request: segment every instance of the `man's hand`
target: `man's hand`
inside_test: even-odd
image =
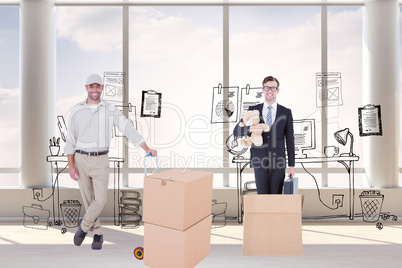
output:
[[[250,125],[249,132],[258,134],[262,134],[263,130],[264,130],[262,126],[258,124],[259,125],[255,125],[251,126]]]
[[[69,174],[72,179],[76,181],[78,181],[79,175],[78,171],[74,166],[70,166],[69,169]]]
[[[151,155],[152,157],[157,156],[157,150],[152,149],[148,149],[146,152],[147,155],[151,153]]]
[[[79,173],[77,169],[75,168],[74,163],[74,154],[67,154],[69,169],[69,174],[72,179],[76,181],[78,181],[79,175]]]
[[[289,167],[289,172],[288,170],[289,177],[293,178],[295,174],[295,172],[294,167]]]
[[[150,149],[146,143],[144,142],[140,144],[140,147],[144,149],[143,150],[146,152],[146,156],[147,155],[151,153],[151,155],[152,157],[157,156],[157,151],[153,149]]]

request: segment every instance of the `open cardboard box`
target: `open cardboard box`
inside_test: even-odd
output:
[[[213,182],[213,173],[201,171],[197,171],[188,169],[171,169],[166,171],[147,176],[144,179],[143,210],[143,222],[154,224],[183,231],[211,214],[211,206]]]
[[[244,207],[244,221],[243,225],[244,229],[243,236],[243,256],[249,256],[302,255],[302,215],[303,195],[243,195]]]
[[[187,229],[183,231],[148,223],[144,223],[144,265],[154,268],[192,268],[209,255],[210,249],[211,229],[212,215],[210,215]]]

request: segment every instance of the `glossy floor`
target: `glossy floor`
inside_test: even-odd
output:
[[[371,223],[325,222],[303,222],[303,256],[249,257],[242,256],[242,242],[243,228],[241,224],[231,223],[222,228],[212,229],[210,255],[196,266],[197,268],[210,267],[222,268],[229,267],[248,267],[252,268],[267,267],[386,267],[402,267],[402,224],[395,222],[384,222],[381,230]],[[123,229],[112,224],[104,224],[104,242],[103,249],[99,251],[91,251],[92,236],[87,237],[82,245],[78,247],[73,245],[73,236],[76,228],[68,228],[66,233],[62,235],[60,226],[50,227],[46,230],[37,230],[23,227],[22,223],[0,223],[0,267],[4,268],[13,267],[70,267],[78,268],[107,267],[119,268],[128,267],[144,267],[143,262],[136,259],[133,254],[133,250],[138,246],[143,245],[143,225],[136,229]]]

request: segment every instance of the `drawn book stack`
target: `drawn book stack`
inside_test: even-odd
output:
[[[212,218],[211,211],[212,189],[213,174],[208,172],[190,170],[188,169],[173,169],[147,176],[144,179],[143,215],[144,229],[144,265],[154,268],[164,268],[168,267],[183,268],[192,268],[204,259],[209,253],[210,248],[211,226]]]
[[[142,202],[140,198],[140,193],[136,191],[128,190],[121,190],[122,195],[120,199],[120,211],[119,215],[120,217],[120,221],[122,228],[135,228],[139,227],[139,224],[142,218],[139,212]]]

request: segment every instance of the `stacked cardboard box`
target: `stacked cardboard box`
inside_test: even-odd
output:
[[[303,199],[303,195],[244,195],[244,212],[243,255],[248,256],[279,255],[302,255],[302,219],[301,215]]]
[[[144,229],[144,264],[153,268],[192,268],[209,254],[212,216],[211,215],[211,208],[213,177],[212,173],[200,171],[179,169],[173,169],[147,176],[144,179],[143,213]]]

